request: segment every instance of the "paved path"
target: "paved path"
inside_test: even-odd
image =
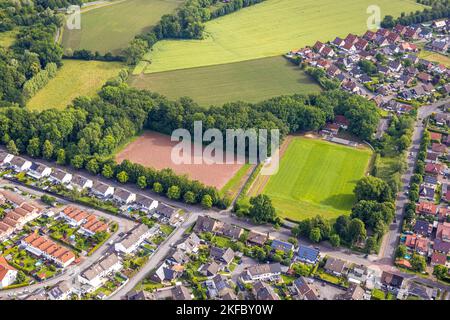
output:
[[[191,213],[180,226],[157,248],[153,254],[149,259],[145,265],[139,270],[137,274],[130,279],[127,284],[120,289],[113,295],[107,298],[110,300],[120,300],[137,285],[154,269],[159,266],[159,264],[163,262],[171,248],[173,244],[179,241],[183,236],[185,232],[196,220],[197,216]]]

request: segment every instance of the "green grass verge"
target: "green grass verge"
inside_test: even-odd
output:
[[[75,98],[82,95],[94,96],[104,83],[107,80],[117,75],[119,71],[123,68],[123,64],[115,62],[85,61],[75,60],[63,60],[64,65],[59,69],[55,78],[51,79],[47,85],[28,101],[27,108],[34,110],[42,110],[50,108],[56,108],[61,109],[66,107]]]
[[[327,218],[333,219],[342,214],[348,213],[355,201],[353,190],[356,183],[365,174],[371,155],[371,151],[367,149],[358,149],[335,144],[321,140],[297,137],[293,138],[281,160],[279,171],[271,177],[264,189],[263,193],[270,196],[277,211],[281,217],[296,221],[311,217],[319,214]]]
[[[98,51],[103,54],[110,51],[114,54],[119,54],[137,34],[142,33],[147,31],[160,20],[162,15],[173,12],[183,1],[171,0],[125,0],[118,3],[87,10],[81,14],[81,30],[73,30],[65,29],[63,34],[62,41],[63,46],[66,50],[87,49],[93,51]]]
[[[205,30],[206,37],[202,40],[167,40],[156,43],[150,55],[152,63],[147,65],[145,72],[149,73],[242,61],[278,55],[282,54],[292,49],[296,49],[306,45],[312,45],[318,40],[324,41],[332,40],[337,36],[346,36],[349,32],[361,34],[367,30],[367,21],[369,17],[367,10],[370,5],[377,5],[380,9],[382,15],[389,15],[398,16],[403,12],[408,13],[412,11],[420,10],[424,7],[411,0],[379,0],[375,2],[371,0],[343,0],[339,1],[331,0],[268,0],[264,2],[207,22]]]
[[[244,164],[238,171],[234,176],[234,177],[230,179],[220,191],[220,195],[223,196],[227,196],[231,198],[234,198],[239,191],[242,181],[242,180],[252,166],[251,164]]]

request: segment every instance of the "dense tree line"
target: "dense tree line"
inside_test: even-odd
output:
[[[24,83],[23,90],[23,94],[25,99],[29,99],[33,96],[48,83],[50,79],[56,76],[57,70],[57,65],[54,63],[48,63],[44,69],[40,71],[30,79]]]
[[[63,21],[61,16],[54,14],[53,10],[49,9],[40,9],[35,6],[33,2],[25,1],[7,1],[1,3],[0,12],[1,19],[0,26],[0,31],[9,30],[15,27],[21,27],[15,42],[11,48],[0,48],[0,107],[5,106],[10,106],[16,104],[23,106],[26,99],[24,92],[24,85],[50,64],[61,65],[62,53],[63,51],[59,44],[54,43],[54,36],[58,27],[60,27]],[[28,83],[27,94],[31,93],[29,89],[36,86]],[[31,83],[40,82],[37,80],[32,80]]]
[[[118,56],[114,55],[110,52],[103,54],[97,51],[93,52],[89,50],[83,49],[79,49],[81,50],[75,50],[72,52],[71,50],[67,50],[63,57],[63,58],[70,59],[84,60],[91,61],[89,60],[108,61],[122,61],[125,59],[121,56]]]
[[[411,25],[430,21],[438,19],[446,18],[450,18],[450,7],[449,0],[419,0],[416,2],[426,5],[431,6],[431,8],[426,8],[422,11],[412,12],[408,14],[402,13],[401,16],[396,19],[390,15],[385,16],[380,25],[384,28],[393,28],[397,24],[406,25]]]
[[[340,87],[340,83],[337,81],[333,79],[328,78],[326,74],[325,70],[322,69],[317,67],[307,67],[304,69],[306,73],[316,80],[325,90],[331,90],[336,89]]]

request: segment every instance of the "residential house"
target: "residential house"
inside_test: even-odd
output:
[[[208,232],[214,233],[218,231],[222,226],[222,224],[218,221],[208,216],[199,216],[193,229],[193,231],[197,233]]]
[[[413,229],[414,233],[425,237],[429,237],[431,234],[433,227],[428,221],[422,220],[416,220],[416,222]]]
[[[319,300],[319,292],[316,287],[312,284],[308,283],[307,279],[303,277],[298,277],[293,283],[293,290],[295,293],[295,298],[298,300]]]
[[[416,207],[416,213],[424,215],[436,215],[438,211],[438,208],[434,203],[430,202],[419,202],[419,203]]]
[[[239,239],[242,234],[244,233],[244,229],[243,229],[240,227],[233,225],[228,224],[224,224],[221,230],[221,233],[222,235],[232,239]]]
[[[156,227],[149,228],[144,224],[139,224],[129,231],[123,239],[119,242],[115,243],[115,251],[124,254],[129,254],[133,252],[148,238],[153,235],[158,231]]]
[[[377,35],[377,34],[369,30],[369,31],[366,32],[363,36],[364,39],[368,41],[374,41],[376,39]]]
[[[235,255],[234,251],[230,248],[225,249],[213,246],[210,250],[210,256],[215,260],[223,264],[228,265],[233,261]]]
[[[115,190],[114,187],[111,186],[99,181],[94,181],[91,191],[95,196],[103,198],[107,198],[113,195]]]
[[[344,294],[338,296],[339,301],[340,300],[364,300],[365,292],[363,288],[357,284],[351,282],[348,288]]]
[[[446,266],[447,262],[447,255],[442,253],[437,252],[433,252],[430,263],[433,267],[437,265],[441,265]]]
[[[93,187],[93,182],[92,180],[77,174],[75,175],[74,175],[71,181],[71,185],[76,188],[80,192],[85,189],[89,189]]]
[[[350,269],[347,276],[348,280],[350,283],[354,283],[358,285],[364,284],[366,281],[369,273],[367,267],[363,265],[355,265],[350,268]]]
[[[302,262],[312,264],[316,264],[319,260],[320,255],[320,251],[318,249],[302,245],[300,245],[298,251],[297,255],[297,259]]]
[[[294,251],[294,245],[288,242],[277,240],[276,239],[272,241],[271,246],[272,250],[278,251],[282,251],[285,253],[290,253]]]
[[[199,272],[203,275],[207,277],[211,277],[216,275],[221,269],[221,266],[217,263],[214,261],[212,261],[201,266],[199,270]]]
[[[52,261],[62,268],[66,267],[75,261],[75,254],[71,251],[63,247],[44,237],[40,236],[36,233],[32,233],[25,237],[21,240],[21,244],[26,250],[39,257],[42,256],[47,259]]]
[[[281,265],[278,263],[272,263],[270,264],[266,264],[254,265],[248,268],[244,273],[242,277],[243,282],[252,282],[260,280],[265,281],[276,281],[280,278],[281,272]]]
[[[182,273],[184,269],[182,266],[178,265],[170,266],[165,263],[164,263],[160,265],[160,266],[155,272],[155,273],[152,277],[153,280],[159,282],[163,283],[166,282],[170,282],[178,278]]]
[[[391,291],[396,291],[402,288],[403,286],[403,282],[404,278],[402,276],[391,273],[392,272],[383,271],[383,272],[381,276],[381,284]]]
[[[275,292],[271,286],[261,281],[257,281],[253,284],[252,291],[254,296],[256,300],[268,301],[279,300],[280,300],[280,298]]]
[[[42,178],[50,176],[52,169],[42,164],[36,163],[32,163],[32,164],[27,173],[27,175],[28,175],[38,180],[42,179]]]
[[[438,143],[432,143],[432,151],[441,154],[445,154],[447,151],[447,149],[446,145]]]
[[[66,280],[64,280],[59,282],[55,285],[49,290],[48,295],[50,300],[65,300],[69,298],[70,296],[74,291],[74,289],[70,281]]]
[[[149,212],[157,208],[159,204],[158,201],[155,200],[151,198],[138,194],[136,195],[135,206],[137,207],[141,210],[147,212]]]
[[[225,277],[219,274],[218,274],[213,277],[213,278],[206,281],[205,280],[205,285],[207,289],[207,295],[210,299],[221,298],[223,299],[230,294],[231,288],[227,282]]]
[[[107,276],[115,273],[121,270],[123,266],[120,257],[114,253],[110,253],[105,256],[99,261],[93,264],[83,271],[82,271],[78,277],[78,281],[83,284],[86,284],[96,289],[102,285],[107,281]]]
[[[337,276],[341,276],[344,272],[346,266],[346,262],[342,260],[336,258],[330,257],[329,256],[324,266],[324,270],[329,273]]]
[[[172,300],[181,300],[183,301],[188,300],[192,300],[192,295],[187,287],[186,287],[182,285],[175,285],[171,290],[172,296]]]
[[[198,252],[198,249],[200,245],[201,241],[199,237],[194,233],[191,233],[188,238],[187,238],[181,243],[177,245],[177,249],[182,250],[189,254]]]
[[[12,169],[16,172],[21,172],[28,171],[32,165],[32,162],[20,157],[16,156],[12,158],[9,163],[11,169]]]
[[[248,235],[247,240],[247,244],[261,246],[263,246],[266,242],[268,240],[268,236],[265,234],[259,233],[252,230],[251,230]]]
[[[411,235],[407,234],[405,240],[405,246],[406,246],[411,249],[422,255],[427,256],[429,248],[430,242],[428,238],[419,237],[416,235]]]
[[[0,166],[9,166],[11,161],[14,157],[14,155],[10,154],[0,150]]]
[[[129,191],[125,189],[121,188],[116,188],[114,193],[113,196],[113,200],[121,204],[129,204],[135,201],[136,199],[136,194]]]
[[[318,53],[322,53],[321,52],[325,47],[325,46],[322,42],[318,41],[314,44],[313,49],[314,51]]]
[[[52,182],[60,184],[69,184],[72,179],[72,174],[69,173],[59,169],[53,169],[51,174],[50,174],[49,178]]]
[[[426,186],[427,185],[422,184],[419,188],[419,196],[421,200],[424,200],[433,201],[435,196],[435,188]]]
[[[3,289],[13,284],[16,280],[17,275],[18,271],[13,267],[9,264],[3,256],[0,256],[0,289]]]
[[[425,168],[425,172],[428,174],[433,175],[437,175],[442,173],[442,165],[438,163],[426,163]]]

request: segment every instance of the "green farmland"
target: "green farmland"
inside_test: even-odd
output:
[[[102,53],[111,52],[115,54],[119,53],[123,48],[127,47],[128,43],[138,34],[148,30],[159,21],[162,15],[173,12],[182,2],[181,0],[120,0],[115,3],[108,5],[90,9],[85,9],[81,16],[81,30],[64,30],[62,42],[63,46],[66,50],[86,49]]]
[[[172,99],[188,96],[201,105],[221,105],[227,102],[240,100],[250,102],[256,102],[279,95],[299,93],[311,93],[320,91],[320,87],[307,75],[297,67],[282,57],[272,57],[235,63],[157,73],[147,74],[142,74],[138,76],[133,76],[130,82],[132,86],[142,89],[146,89],[163,94]]]
[[[59,69],[55,78],[51,79],[47,85],[28,101],[27,107],[33,110],[41,110],[51,108],[64,108],[75,98],[82,95],[91,96],[95,95],[97,92],[107,80],[117,75],[123,66],[121,63],[113,62],[88,61],[72,60],[63,60],[63,66]]]
[[[294,221],[299,221],[319,214],[330,219],[349,212],[355,200],[353,190],[357,181],[364,176],[372,153],[366,149],[359,149],[335,144],[320,140],[298,137],[294,137],[290,143],[280,162],[280,167],[278,173],[271,177],[262,192],[270,196],[279,215]]]
[[[144,66],[138,65],[135,73],[139,73],[144,68],[144,72],[148,73],[228,63],[279,55],[306,45],[312,45],[318,40],[326,41],[332,40],[337,36],[345,36],[350,32],[360,34],[367,30],[367,21],[369,16],[366,12],[369,5],[378,5],[383,16],[389,14],[397,17],[403,12],[410,12],[424,8],[411,0],[303,0],[267,0],[267,1],[211,21],[206,23],[206,36],[204,40],[167,40],[158,42],[153,49],[145,58],[149,59],[153,62]]]

